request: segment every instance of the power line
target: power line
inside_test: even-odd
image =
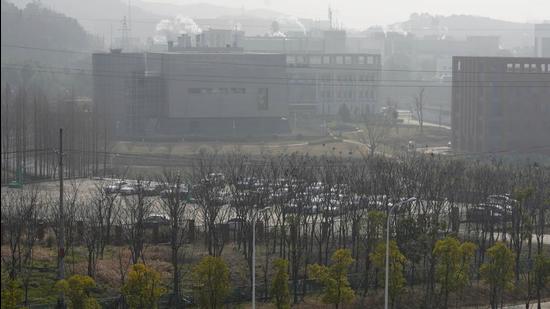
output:
[[[429,85],[423,84],[411,85],[389,84],[383,84],[376,81],[372,83],[335,81],[335,86],[367,86],[378,87],[401,88],[550,88],[549,81],[536,81],[541,85]],[[288,82],[255,81],[255,79],[263,79],[260,77],[250,77],[250,79],[238,81],[234,78],[230,80],[195,79],[179,78],[163,78],[163,80],[168,81],[197,82],[216,84],[225,84],[237,85],[242,83],[268,86],[266,85],[300,86],[310,86],[314,85],[313,83],[301,82]],[[75,73],[66,68],[58,68],[57,71],[52,69],[39,69],[31,69],[32,71],[46,73],[65,75],[76,75],[111,78],[132,78],[132,75],[114,74],[103,74],[83,69],[76,69]],[[2,69],[20,70],[27,67],[24,65],[12,65],[2,64]],[[334,82],[328,81],[327,86]],[[466,80],[464,83],[468,83]]]
[[[293,80],[296,80],[300,82],[307,81],[318,83],[334,83],[348,85],[358,85],[377,86],[379,82],[401,82],[408,83],[412,82],[437,83],[452,83],[452,81],[434,82],[436,81],[427,81],[419,79],[398,80],[378,79],[372,79],[370,84],[368,80],[357,79],[359,80],[340,80],[336,78],[335,79],[325,80],[322,78],[301,78],[281,77],[259,76],[245,76],[223,75],[199,74],[167,74],[163,73],[164,79],[168,78],[168,80],[180,77],[196,77],[219,78],[229,78],[233,81],[240,79],[244,81],[261,79],[272,80],[281,80],[285,82],[294,83]],[[130,77],[130,75],[123,74],[119,71],[104,70],[104,69],[99,70],[71,67],[39,66],[38,69],[44,70],[48,69],[55,70],[61,70],[66,73],[69,70],[79,73],[93,74],[93,75],[109,77]],[[506,84],[503,86],[509,86],[509,83],[543,83],[547,81],[541,80],[465,80],[463,81],[453,81],[456,83],[468,84],[479,83],[501,83]],[[11,67],[28,68],[26,64],[15,64],[3,63],[4,67]],[[211,82],[217,82],[213,80],[208,80]],[[31,68],[31,70],[35,70],[35,68]]]
[[[200,61],[184,59],[163,59],[163,61],[171,61],[176,63],[193,64],[221,64],[237,66],[268,67],[275,67],[289,69],[333,70],[356,71],[393,72],[418,73],[455,73],[451,70],[421,70],[399,69],[389,69],[362,67],[340,64],[332,65],[331,63],[330,67],[322,67],[324,66],[315,67],[315,65],[306,67],[275,64],[259,63],[241,63],[217,61]],[[0,46],[9,48],[34,50],[74,54],[82,54],[89,56],[94,53],[101,55],[108,55],[115,58],[131,58],[135,59],[147,53],[152,54],[164,54],[161,52],[147,52],[117,53],[95,52],[62,49],[44,48],[10,44],[3,44]],[[548,60],[547,67],[547,72],[510,72],[506,71],[500,72],[472,71],[460,71],[461,74],[492,74],[529,75],[550,74],[550,58],[535,58],[537,62],[541,60]],[[375,56],[379,56],[379,54],[362,53],[352,54],[341,53],[335,54],[311,53],[308,55],[323,56],[350,56],[354,55]],[[280,53],[274,52],[266,54],[282,54],[284,55],[299,56],[302,54],[292,53]],[[251,55],[265,54],[267,53],[247,53]],[[514,57],[509,57],[511,62],[514,62]],[[246,52],[241,55],[247,55]],[[494,57],[498,59],[503,57]],[[206,52],[205,54],[213,55]],[[197,55],[194,53],[187,53],[192,54]]]

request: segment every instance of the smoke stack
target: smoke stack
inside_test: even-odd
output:
[[[198,34],[196,36],[196,47],[201,47],[201,36],[202,35]]]
[[[183,34],[178,37],[178,47],[183,48],[188,48],[192,47],[191,42],[191,38],[190,36],[186,34]]]

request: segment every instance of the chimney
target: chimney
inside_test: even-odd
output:
[[[196,47],[201,47],[201,36],[202,35],[198,34],[196,36]]]

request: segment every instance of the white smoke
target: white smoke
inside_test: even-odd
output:
[[[276,20],[279,24],[281,30],[277,32],[272,34],[274,36],[285,36],[284,33],[286,31],[299,31],[303,32],[304,36],[306,33],[306,28],[303,24],[297,17],[293,16],[281,16],[276,19]]]
[[[286,36],[283,32],[279,31],[275,32],[270,35],[273,37],[286,37]]]
[[[183,34],[188,34],[193,35],[202,33],[202,30],[196,23],[193,19],[181,15],[177,15],[174,19],[164,19],[159,22],[156,26],[156,34],[154,38],[155,43],[160,44],[165,44],[169,41],[175,41],[177,37]]]

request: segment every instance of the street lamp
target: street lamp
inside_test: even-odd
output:
[[[402,205],[408,203],[416,201],[416,197],[412,197],[408,199],[400,202],[399,202],[394,205],[389,205],[390,207],[388,211],[387,217],[386,238],[386,243],[385,266],[385,291],[384,298],[385,296],[384,309],[388,309],[389,303],[389,257],[390,251],[389,253],[390,223],[390,219],[393,209]]]
[[[252,223],[252,309],[256,309],[256,298],[255,300],[256,290],[256,277],[255,272],[256,256],[255,252],[256,250],[255,246],[256,244],[255,238],[256,230],[256,221],[258,212],[264,212],[271,209],[271,207],[266,207],[259,210],[255,210],[253,214]]]

